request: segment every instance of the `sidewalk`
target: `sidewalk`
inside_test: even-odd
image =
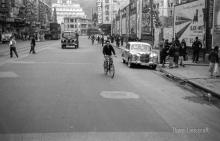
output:
[[[220,77],[215,78],[211,78],[208,69],[210,68],[206,65],[186,65],[186,67],[182,67],[170,69],[167,67],[163,68],[159,66],[158,69],[160,71],[168,75],[173,77],[184,81],[194,86],[207,92],[208,93],[210,93],[215,96],[220,97]]]

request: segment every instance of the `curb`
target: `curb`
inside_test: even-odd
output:
[[[203,86],[188,79],[184,79],[180,77],[178,77],[172,74],[161,68],[158,68],[158,72],[159,71],[166,74],[171,78],[175,80],[176,79],[177,80],[178,79],[183,81],[183,82],[191,84],[191,85],[204,91],[211,94],[213,96],[214,96],[218,98],[220,98],[220,94],[215,92],[215,91],[212,90]]]
[[[183,65],[194,66],[209,66],[209,64],[196,64],[186,63]]]
[[[216,97],[219,98],[220,98],[220,94],[215,92],[216,91],[214,91],[199,84],[189,80],[187,82],[197,88],[201,89],[206,92],[211,94],[211,95]]]

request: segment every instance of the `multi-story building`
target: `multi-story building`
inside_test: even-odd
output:
[[[65,16],[64,21],[62,28],[63,28],[62,31],[71,31],[78,32],[79,35],[86,35],[87,33],[87,29],[91,27],[91,22],[92,24],[91,20],[85,18],[77,17],[66,17]]]
[[[122,8],[123,7],[124,7],[129,4],[129,0],[97,0],[97,5],[98,21],[99,27],[103,30],[105,34],[110,34],[111,32],[111,25],[113,21],[113,20],[116,16],[118,14],[118,10]]]
[[[80,4],[74,3],[70,0],[66,0],[65,2],[62,0],[57,0],[57,3],[53,3],[52,6],[54,11],[54,8],[56,8],[57,18],[57,22],[61,24],[62,23],[64,22],[64,18],[67,17],[74,17],[72,18],[78,17],[85,18],[87,17],[85,13],[81,7]]]
[[[129,4],[129,0],[97,0],[97,10],[99,22],[99,24],[111,24],[112,21],[118,13],[118,10],[123,8],[127,5]]]

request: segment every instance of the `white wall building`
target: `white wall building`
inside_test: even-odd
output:
[[[52,4],[53,9],[53,11],[55,7],[56,8],[57,18],[57,22],[61,24],[62,23],[64,22],[64,17],[78,17],[85,18],[87,17],[85,13],[81,7],[80,8],[80,4],[74,3],[70,0],[68,0],[65,2],[64,2],[61,0],[57,0],[57,3]]]
[[[129,0],[97,0],[97,10],[99,22],[99,24],[111,24],[112,20],[114,19],[117,14],[119,9],[121,9],[129,4]]]
[[[65,17],[64,20],[63,27],[62,31],[72,31],[76,32],[80,35],[86,35],[87,33],[87,29],[91,27],[91,22],[92,24],[91,20],[83,18],[77,17]]]

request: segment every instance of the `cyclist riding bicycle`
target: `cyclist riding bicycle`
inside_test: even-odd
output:
[[[103,54],[104,56],[108,56],[111,57],[112,56],[112,52],[116,57],[115,51],[111,44],[110,45],[110,40],[109,42],[107,39],[106,44],[103,48]]]
[[[106,44],[103,48],[103,54],[105,58],[105,60],[104,64],[106,64],[105,61],[106,63],[108,58],[110,62],[110,65],[113,64],[113,60],[111,56],[112,56],[113,53],[115,57],[116,56],[115,51],[111,44],[110,45],[110,40],[109,42],[107,39]]]

